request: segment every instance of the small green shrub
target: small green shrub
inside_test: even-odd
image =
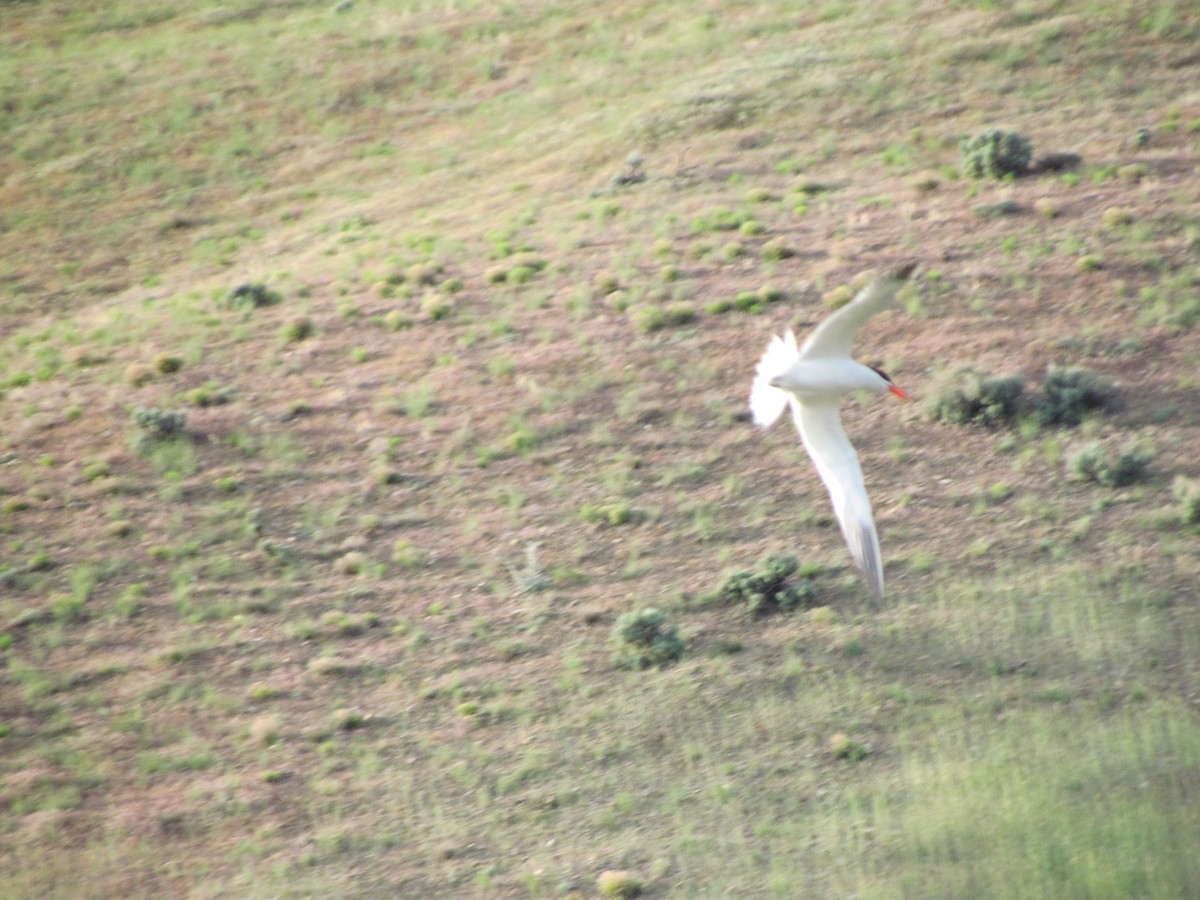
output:
[[[1020,411],[1024,389],[1023,380],[1018,376],[990,377],[969,368],[964,368],[943,379],[931,394],[927,406],[927,413],[933,420],[953,425],[976,424],[991,427],[1012,421]]]
[[[153,368],[158,372],[164,374],[172,374],[181,370],[184,364],[182,358],[166,354],[158,354],[153,361]]]
[[[412,327],[414,323],[411,317],[403,311],[398,309],[394,309],[389,311],[382,316],[378,320],[382,327],[389,331],[396,332]]]
[[[648,333],[689,323],[696,318],[697,310],[693,304],[684,301],[680,301],[661,306],[647,304],[630,308],[629,314],[633,327],[639,332]]]
[[[125,381],[130,385],[134,387],[141,387],[148,383],[154,379],[154,371],[151,367],[141,363],[131,363],[126,368],[124,374]]]
[[[756,312],[761,311],[762,305],[762,299],[758,292],[746,290],[738,292],[734,297],[733,304],[736,309],[741,311]]]
[[[407,282],[416,285],[433,285],[442,271],[442,265],[431,262],[418,262],[409,266],[405,272],[404,277]]]
[[[586,504],[580,508],[580,517],[584,522],[615,527],[640,521],[641,513],[637,510],[626,500],[616,500],[611,502],[598,504]]]
[[[203,385],[187,392],[186,397],[190,404],[199,407],[208,407],[226,404],[232,401],[233,395],[233,388],[226,387],[215,381],[208,381]]]
[[[403,569],[414,570],[424,565],[426,558],[425,552],[406,539],[399,539],[393,544],[391,561]]]
[[[1019,134],[990,128],[970,138],[964,138],[961,144],[962,170],[966,176],[976,178],[1002,178],[1009,175],[1023,174],[1028,168],[1032,154],[1031,142]]]
[[[1147,449],[1136,444],[1128,446],[1117,452],[1110,451],[1098,442],[1091,442],[1074,453],[1067,462],[1071,476],[1079,480],[1090,481],[1109,487],[1123,487],[1147,478],[1149,465],[1154,455]]]
[[[1173,495],[1178,504],[1178,510],[1182,523],[1189,526],[1200,526],[1200,480],[1192,479],[1182,476],[1176,476],[1172,485]]]
[[[642,894],[644,890],[644,885],[641,879],[631,872],[622,870],[608,870],[601,873],[597,879],[597,890],[601,897],[619,900],[629,900]]]
[[[448,318],[454,310],[454,302],[450,297],[436,291],[429,291],[422,298],[420,302],[420,309],[422,314],[433,321],[439,321]]]
[[[772,552],[765,555],[757,564],[753,571],[737,571],[728,575],[708,599],[721,603],[744,603],[751,615],[760,615],[777,610],[785,611],[809,605],[815,596],[816,592],[812,579],[803,573],[798,581],[790,581],[801,569],[799,562],[794,556]]]
[[[282,298],[280,294],[259,283],[246,283],[237,286],[227,293],[222,304],[229,309],[242,310],[248,310],[278,304]]]
[[[186,428],[186,413],[182,411],[165,411],[155,407],[136,407],[131,414],[134,422],[141,431],[137,443],[139,452],[147,450],[155,443],[171,440],[182,435]]]
[[[1079,424],[1087,412],[1108,407],[1115,397],[1115,387],[1110,381],[1099,375],[1086,369],[1051,367],[1044,378],[1042,395],[1036,402],[1035,407],[1039,420],[1046,425],[1074,426]]]
[[[281,328],[280,337],[284,343],[296,343],[306,340],[315,334],[315,326],[312,320],[304,315],[290,320]]]
[[[368,559],[364,553],[357,551],[351,551],[338,558],[334,564],[335,571],[343,575],[361,575],[365,570],[368,563]]]
[[[614,663],[625,668],[643,669],[655,666],[661,667],[671,664],[682,657],[685,646],[675,627],[665,628],[666,616],[654,607],[623,614],[618,620],[612,632],[612,641],[616,647]]]
[[[835,759],[853,762],[861,761],[871,752],[865,744],[855,740],[847,735],[839,732],[831,736],[827,742],[827,747],[830,753]]]

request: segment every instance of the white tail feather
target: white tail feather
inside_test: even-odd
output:
[[[790,329],[784,337],[773,336],[764,354],[758,363],[750,395],[749,404],[754,423],[766,429],[775,423],[789,403],[790,395],[785,391],[770,384],[771,380],[787,371],[798,359],[799,355],[794,335]]]

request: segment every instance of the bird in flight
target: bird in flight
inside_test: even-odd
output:
[[[882,370],[857,362],[850,357],[852,339],[860,327],[892,300],[917,266],[913,261],[869,283],[847,304],[823,321],[798,348],[791,329],[784,337],[773,336],[756,369],[749,401],[753,421],[765,430],[776,422],[786,406],[790,408],[802,441],[830,495],[842,533],[854,561],[879,600],[884,596],[884,575],[877,532],[858,457],[843,428],[838,407],[844,394],[860,390],[890,392],[903,400],[909,398]]]

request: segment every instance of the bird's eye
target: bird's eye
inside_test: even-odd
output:
[[[890,377],[885,371],[878,367],[872,366],[868,366],[884,379],[888,384],[892,383],[892,379]]]

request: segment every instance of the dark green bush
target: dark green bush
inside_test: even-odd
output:
[[[233,288],[225,297],[224,305],[231,309],[246,310],[274,305],[281,301],[281,295],[260,283],[244,283]]]
[[[1008,175],[1018,175],[1024,173],[1028,168],[1032,154],[1031,142],[1019,134],[990,128],[970,138],[964,138],[961,145],[963,173],[969,177],[978,178],[1002,178]]]
[[[1174,496],[1179,505],[1177,507],[1182,523],[1189,526],[1200,526],[1200,481],[1182,476],[1176,476],[1172,486]]]
[[[666,616],[657,609],[648,608],[623,615],[617,621],[612,634],[612,640],[617,649],[613,660],[619,665],[626,668],[643,669],[653,666],[665,666],[678,660],[683,654],[685,645],[674,626],[665,629]]]
[[[140,430],[133,442],[134,451],[144,455],[149,454],[157,445],[178,439],[184,435],[186,424],[186,413],[182,411],[167,411],[152,407],[137,407],[131,414],[134,422]]]
[[[186,425],[186,413],[182,411],[167,411],[154,407],[137,407],[132,413],[132,417],[136,425],[141,429],[145,436],[154,440],[166,440],[184,432]]]
[[[950,424],[978,424],[990,427],[1010,422],[1015,419],[1021,409],[1024,388],[1023,379],[1018,376],[990,377],[968,368],[959,370],[944,380],[932,394],[927,406],[928,415],[935,420]]]
[[[1109,405],[1115,397],[1115,387],[1110,381],[1095,373],[1085,369],[1050,367],[1043,383],[1043,393],[1036,403],[1036,413],[1043,424],[1070,426],[1078,425],[1087,412],[1102,409]]]
[[[790,579],[801,569],[799,563],[794,556],[772,552],[765,555],[753,571],[736,571],[727,576],[714,592],[711,599],[717,602],[745,604],[751,615],[760,615],[777,610],[788,610],[807,605],[816,593],[811,578],[803,576],[795,582]]]
[[[1071,475],[1079,480],[1090,481],[1109,487],[1123,487],[1145,479],[1154,454],[1147,449],[1136,444],[1128,446],[1119,451],[1110,451],[1097,441],[1084,446],[1072,455],[1068,463]]]

